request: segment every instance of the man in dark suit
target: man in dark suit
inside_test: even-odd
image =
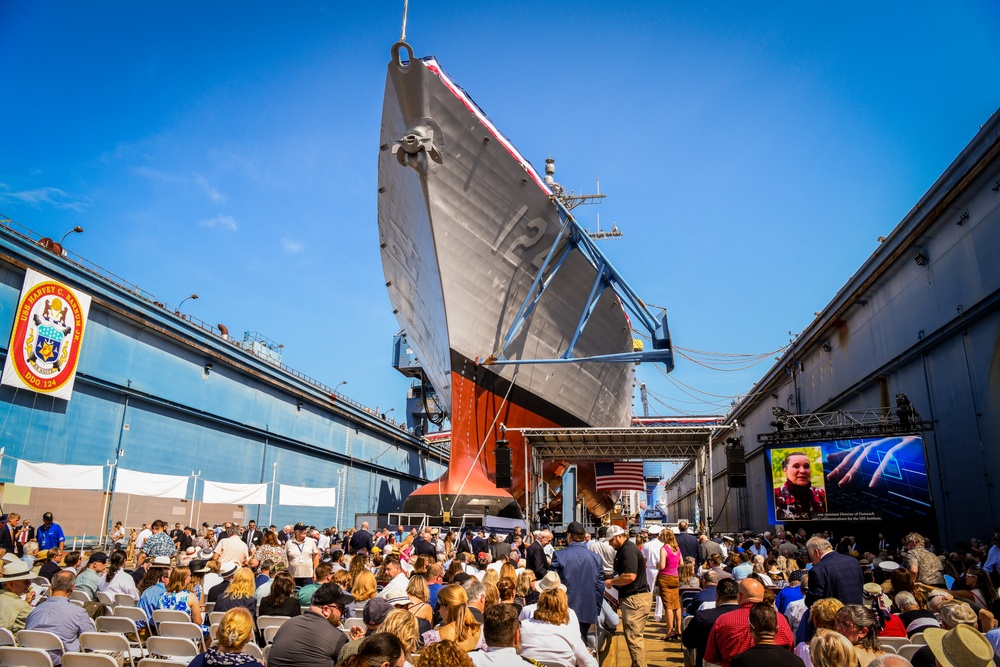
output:
[[[251,520],[248,524],[247,528],[243,536],[243,540],[251,554],[261,545],[263,537],[263,533],[257,526],[254,520]]]
[[[474,555],[478,558],[478,554],[480,553],[489,551],[489,542],[485,539],[483,531],[480,530],[476,536],[472,538],[472,546]]]
[[[493,560],[497,562],[501,557],[508,558],[511,552],[511,544],[504,540],[500,540],[498,536],[495,534],[490,537],[490,552]]]
[[[29,541],[35,538],[35,528],[30,525],[30,520],[23,519],[20,527],[16,529],[14,537],[16,546],[16,555],[23,557],[24,553],[24,545]],[[9,522],[13,527],[16,523],[16,519],[21,518],[13,513],[9,515]]]
[[[15,517],[15,525],[11,526],[8,522],[9,516],[6,514],[0,516],[0,549],[3,549],[5,553],[16,553],[14,536],[16,527],[16,519],[19,518],[17,514],[9,515]]]
[[[549,570],[548,562],[543,548],[551,541],[552,535],[547,531],[537,531],[535,534],[535,539],[528,548],[526,552],[526,557],[525,568],[531,570],[535,575],[536,581],[540,581]]]
[[[695,559],[696,567],[702,563],[698,539],[695,535],[688,533],[688,525],[686,521],[680,521],[678,524],[678,532],[676,536],[676,540],[681,551],[682,561],[687,558],[690,557]]]
[[[807,608],[819,599],[828,598],[835,598],[846,604],[863,604],[863,578],[859,562],[855,557],[835,552],[827,539],[814,537],[807,541],[807,550],[813,566],[808,575],[808,588],[805,593],[805,601]]]
[[[371,533],[369,531],[369,523],[366,521],[362,523],[360,530],[356,531],[351,538],[349,545],[349,551],[352,555],[362,549],[365,549],[367,553],[370,553],[374,545]]]
[[[709,636],[715,622],[721,615],[738,609],[737,599],[739,586],[734,579],[724,579],[715,587],[716,597],[716,608],[696,611],[692,619],[682,633],[682,642],[685,648],[696,650],[695,667],[702,667]]]
[[[463,540],[460,541],[456,550],[457,553],[469,553],[475,555],[472,542],[473,533],[471,531],[467,531]]]

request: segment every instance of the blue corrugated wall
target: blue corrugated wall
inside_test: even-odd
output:
[[[323,526],[353,524],[354,514],[398,511],[404,497],[429,478],[434,479],[445,470],[439,459],[427,455],[418,439],[297,379],[239,349],[220,336],[194,326],[0,227],[0,342],[6,355],[26,265],[78,288],[96,298],[90,309],[73,397],[69,402],[10,387],[0,387],[0,443],[6,450],[0,469],[0,482],[13,482],[16,460],[98,465],[115,460],[121,438],[121,468],[185,476],[200,471],[201,479],[234,483],[269,483],[276,471],[277,483],[311,487],[338,487],[347,468],[344,508],[271,507],[267,505],[245,507],[247,517],[282,524],[301,520]],[[111,516],[121,515],[120,508],[112,507]],[[200,482],[195,497],[202,498]]]

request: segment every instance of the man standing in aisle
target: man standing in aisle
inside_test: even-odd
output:
[[[295,580],[296,586],[301,587],[313,582],[315,568],[319,564],[320,552],[315,541],[306,536],[307,527],[300,522],[294,526],[293,536],[285,543],[286,554],[289,565],[289,571]]]
[[[546,530],[541,530],[534,533],[535,538],[526,551],[526,559],[525,568],[530,570],[535,574],[536,581],[540,581],[547,574],[549,567],[544,547],[549,544],[552,538],[552,534]]]
[[[659,570],[659,564],[660,552],[663,546],[658,533],[655,534],[642,546],[641,551],[646,563],[645,574],[649,588],[651,593],[656,590],[656,582]],[[663,603],[661,595],[654,595],[655,599],[651,607],[656,621],[659,622],[663,615]]]
[[[362,522],[361,529],[355,532],[349,543],[349,553],[354,554],[363,549],[370,554],[374,544],[372,536],[369,530],[369,522]]]
[[[603,604],[604,586],[603,566],[598,556],[587,549],[584,543],[585,528],[581,523],[573,521],[567,526],[566,535],[568,546],[556,552],[552,560],[551,569],[559,574],[561,580],[567,587],[568,606],[575,612],[579,622],[582,639],[586,643],[590,625],[598,622],[599,613]]]
[[[620,526],[610,526],[607,532],[609,544],[617,551],[614,567],[615,577],[605,581],[605,586],[609,588],[613,587],[618,591],[621,616],[625,631],[625,637],[633,667],[645,667],[647,663],[644,645],[644,631],[647,619],[650,613],[652,599],[645,572],[645,561],[638,547],[628,539],[628,534]]]
[[[65,538],[61,526],[53,522],[53,515],[50,511],[43,514],[43,524],[37,530],[36,534],[39,550],[46,550],[58,547],[61,552],[64,546]]]

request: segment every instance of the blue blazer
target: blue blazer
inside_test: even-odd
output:
[[[817,600],[825,598],[837,598],[844,604],[863,604],[863,578],[859,561],[851,556],[830,551],[808,571],[808,589],[805,595],[805,601],[808,608]]]
[[[576,614],[580,623],[597,623],[604,597],[604,573],[603,564],[599,556],[588,549],[583,542],[572,542],[565,548],[555,551],[550,568],[558,573],[563,584],[567,586],[568,605]]]

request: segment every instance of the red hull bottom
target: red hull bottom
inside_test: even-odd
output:
[[[473,368],[465,373],[452,371],[452,416],[451,455],[447,472],[441,478],[414,491],[403,503],[403,512],[424,514],[441,518],[446,510],[453,522],[458,522],[463,514],[483,514],[521,519],[521,508],[527,496],[529,463],[523,437],[519,431],[509,430],[501,437],[500,424],[510,429],[531,428],[555,428],[562,426],[477,384],[472,378],[477,369]],[[599,516],[610,510],[610,503],[606,494],[597,494],[594,486],[593,465],[580,464],[578,476],[579,490],[589,510]],[[512,453],[512,486],[510,492],[495,487],[495,442],[502,438],[508,440]],[[559,485],[566,464],[549,460],[545,465],[543,474],[545,481],[555,488]]]

